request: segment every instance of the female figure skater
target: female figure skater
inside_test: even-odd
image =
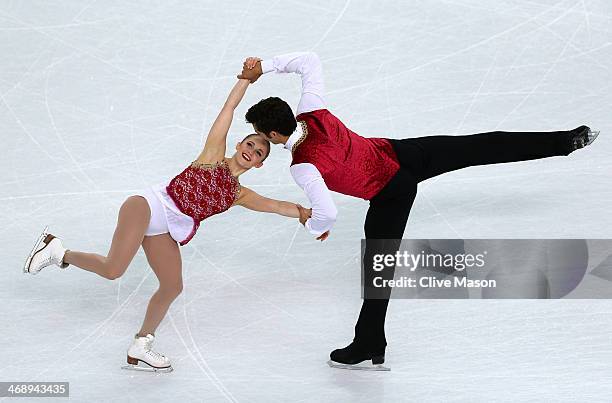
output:
[[[250,81],[242,78],[234,86],[210,130],[203,150],[196,160],[170,181],[155,185],[139,194],[128,197],[119,210],[118,221],[107,256],[65,249],[60,239],[44,230],[26,261],[24,272],[36,274],[43,268],[53,264],[65,269],[70,264],[112,280],[123,275],[141,244],[149,264],[159,280],[159,288],[150,299],[143,324],[128,350],[127,359],[129,365],[122,368],[167,372],[172,371],[170,359],[152,349],[155,331],[173,301],[182,292],[181,257],[178,245],[185,245],[194,236],[201,220],[237,205],[256,211],[275,213],[289,217],[300,218],[297,204],[266,198],[239,184],[238,177],[252,167],[260,168],[270,149],[268,141],[256,134],[249,135],[236,145],[233,157],[225,157],[227,134],[231,124],[234,112],[244,95]]]

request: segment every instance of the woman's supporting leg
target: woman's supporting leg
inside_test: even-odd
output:
[[[116,279],[124,273],[141,245],[150,219],[150,210],[147,200],[141,196],[130,196],[122,205],[119,212],[117,225],[113,237],[110,249],[107,256],[91,253],[68,250],[64,256],[64,262],[95,273],[107,279]]]
[[[578,128],[570,131],[536,132],[507,132],[499,131],[466,135],[450,135],[430,136],[397,140],[391,140],[401,165],[415,174],[420,181],[451,171],[471,166],[523,161],[554,156],[565,156],[572,152],[572,138],[577,132],[584,129]]]
[[[179,247],[176,241],[167,233],[154,236],[146,236],[142,243],[148,261],[159,281],[159,288],[152,296],[148,305],[144,321],[140,330],[137,336],[145,336],[149,333],[154,335],[156,329],[166,314],[171,304],[181,292],[183,287],[182,278],[182,262]]]

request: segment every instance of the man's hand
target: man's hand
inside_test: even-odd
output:
[[[254,57],[250,57],[245,60],[243,64],[243,68],[241,74],[236,77],[239,79],[248,79],[253,84],[263,73],[261,65],[261,59]]]
[[[300,215],[299,220],[302,225],[305,225],[305,222],[311,217],[312,209],[305,208],[297,203],[297,207]],[[325,241],[328,237],[330,232],[328,230],[316,238],[316,240]]]
[[[244,61],[243,66],[243,67],[247,67],[250,69],[254,68],[257,63],[258,62],[262,60],[262,59],[255,57],[249,57]]]
[[[305,225],[305,223],[311,216],[311,209],[304,208],[304,207],[298,204],[297,205],[297,206],[299,214],[299,220],[302,225]]]
[[[323,241],[327,239],[329,235],[329,230],[325,232],[315,239],[318,240]]]

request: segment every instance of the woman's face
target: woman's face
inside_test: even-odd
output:
[[[258,135],[253,135],[236,144],[236,152],[234,157],[239,165],[247,169],[255,167],[258,168],[262,166],[263,161],[266,157],[269,151],[269,143],[262,137]]]

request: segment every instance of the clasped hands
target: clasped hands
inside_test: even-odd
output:
[[[304,207],[297,203],[297,207],[299,212],[299,220],[302,225],[305,225],[306,221],[310,218],[312,213],[312,209],[309,209]],[[329,235],[329,230],[322,234],[317,237],[316,240],[318,240],[323,241],[327,239]]]
[[[241,74],[237,75],[237,79],[249,79],[250,83],[254,83],[263,73],[261,65],[261,59],[256,57],[249,57],[244,61]]]

